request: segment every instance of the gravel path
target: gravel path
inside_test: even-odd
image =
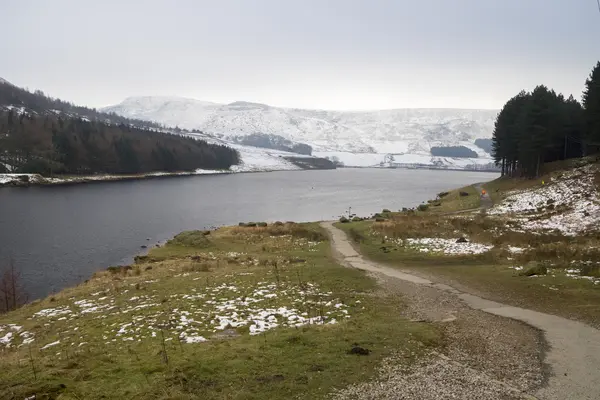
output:
[[[400,371],[397,363],[390,360],[382,367],[379,381],[350,387],[334,394],[334,399],[503,399],[549,399],[600,400],[600,331],[578,322],[551,315],[493,302],[458,290],[450,286],[438,283],[363,259],[352,246],[344,232],[334,227],[332,223],[326,222],[321,225],[330,232],[334,249],[344,264],[373,273],[380,281],[384,289],[399,293],[409,302],[405,312],[409,318],[439,323],[449,341],[442,354],[432,353],[429,358],[409,371]]]

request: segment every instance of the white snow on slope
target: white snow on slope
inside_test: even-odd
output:
[[[240,155],[241,161],[240,165],[235,165],[230,168],[232,172],[265,172],[281,170],[299,170],[302,169],[283,157],[310,158],[310,156],[304,156],[299,154],[282,151],[242,145],[230,142],[224,140],[201,134],[195,134],[189,133],[188,136],[205,141],[212,144],[224,145],[237,150]]]
[[[258,133],[278,135],[295,142],[310,144],[315,151],[341,151],[355,153],[397,153],[428,154],[431,146],[464,145],[474,149],[474,139],[491,137],[497,110],[423,109],[403,109],[376,111],[348,112],[283,108],[261,104],[242,102],[227,104],[218,104],[183,98],[149,97],[130,97],[118,105],[106,107],[102,110],[128,117],[156,121],[167,125],[190,129],[198,129],[208,134],[219,135],[224,138]],[[478,150],[482,156],[486,153]]]
[[[505,215],[517,222],[524,230],[543,231],[558,231],[563,234],[573,236],[591,230],[597,230],[600,223],[600,198],[594,182],[594,174],[598,169],[597,165],[592,164],[563,173],[544,185],[533,189],[512,192],[501,202],[487,212],[491,215]]]
[[[285,156],[299,156],[296,154],[283,152],[272,150],[263,149],[247,146],[243,146],[230,144],[230,147],[235,148],[239,152],[241,159],[240,165],[233,165],[230,169],[235,172],[254,172],[263,171],[261,172],[280,170],[299,170],[301,168],[283,158]]]
[[[488,245],[470,242],[458,242],[457,239],[429,238],[409,238],[404,240],[398,239],[399,244],[418,249],[418,251],[427,253],[429,252],[446,254],[451,255],[482,254],[492,249],[493,245]]]
[[[481,166],[493,163],[493,159],[487,158],[464,158],[436,157],[429,154],[393,154],[393,162],[389,162],[389,154],[381,153],[358,153],[344,152],[316,151],[313,155],[319,157],[339,160],[344,166],[361,167],[401,167],[436,166],[452,169],[462,169],[468,166],[477,165]]]

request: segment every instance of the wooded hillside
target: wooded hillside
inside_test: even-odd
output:
[[[198,169],[226,169],[239,161],[237,152],[225,146],[213,145],[190,138],[142,129],[124,125],[110,125],[96,121],[48,116],[36,116],[32,114],[16,114],[13,110],[0,112],[0,162],[11,166],[12,172],[50,174],[89,174],[102,173],[123,174],[142,173],[156,171],[188,171]]]
[[[578,102],[572,95],[567,98],[543,85],[538,86],[531,92],[522,91],[506,103],[497,117],[493,138],[493,155],[497,164],[502,166],[502,173],[514,176],[534,177],[539,175],[541,167],[544,163],[593,154],[600,150],[600,61],[587,80],[582,103]]]
[[[99,173],[122,174],[146,173],[156,171],[189,171],[197,169],[226,169],[240,161],[237,151],[225,146],[211,144],[183,136],[156,131],[149,128],[159,126],[150,122],[133,120],[83,107],[78,107],[66,102],[48,97],[40,92],[32,93],[7,83],[0,83],[0,172],[39,173],[44,175],[55,174],[95,174]]]

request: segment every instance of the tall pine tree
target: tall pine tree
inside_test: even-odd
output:
[[[590,154],[600,151],[600,63],[599,61],[592,71],[589,77],[586,81],[586,87],[583,94],[583,101],[585,125],[586,130],[585,141],[586,146],[585,147],[586,153]]]

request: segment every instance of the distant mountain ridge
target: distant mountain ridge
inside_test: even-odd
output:
[[[0,78],[0,174],[9,172],[51,174],[61,173],[82,174],[111,173],[144,173],[148,172],[199,169],[228,169],[233,172],[312,169],[333,168],[334,164],[330,161],[309,156],[311,147],[298,145],[281,138],[244,137],[237,140],[223,140],[210,135],[173,128],[145,119],[135,119],[78,105],[48,96],[38,89],[32,92]],[[172,98],[162,97],[158,103],[168,103]],[[257,148],[251,144],[263,144]]]
[[[486,157],[486,152],[474,145],[475,139],[492,137],[497,110],[437,109],[398,109],[375,111],[333,111],[275,107],[266,104],[238,101],[228,104],[221,104],[186,98],[145,96],[127,98],[122,103],[101,109],[130,118],[155,121],[166,125],[189,129],[197,129],[209,134],[224,138],[258,134],[276,135],[296,143],[309,144],[316,152],[339,151],[355,153],[398,153],[429,154],[430,147],[464,145]]]

